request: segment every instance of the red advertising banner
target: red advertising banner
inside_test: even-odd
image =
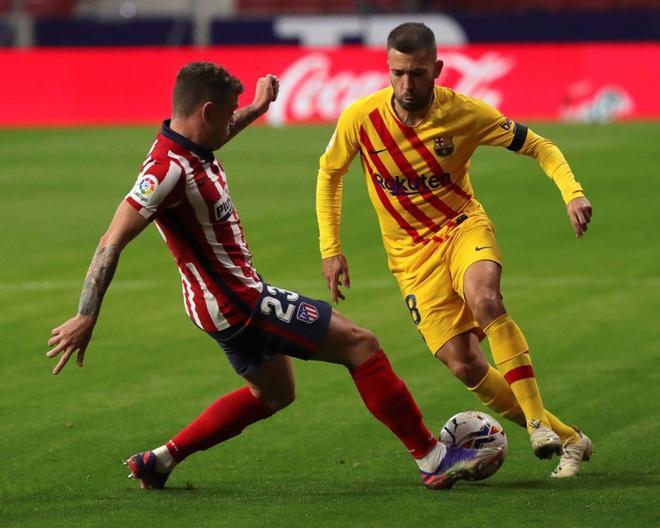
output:
[[[221,64],[243,81],[246,89],[241,104],[250,102],[257,77],[267,73],[277,74],[281,82],[280,96],[265,119],[274,126],[292,123],[333,122],[348,103],[389,84],[385,50],[359,47],[324,49],[307,49],[296,47],[229,47],[201,49],[146,48],[6,50],[0,52],[0,69],[3,79],[0,89],[0,126],[156,123],[169,115],[172,88],[176,71],[189,61],[207,60]],[[660,43],[636,44],[479,45],[439,49],[439,56],[446,63],[439,82],[456,90],[485,100],[515,119],[598,121],[660,118],[660,101],[656,88],[658,78],[651,65],[660,63]]]

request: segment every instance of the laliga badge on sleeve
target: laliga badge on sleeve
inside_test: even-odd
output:
[[[132,194],[134,198],[144,205],[148,204],[151,197],[158,187],[158,180],[154,175],[146,174],[139,178],[135,186]]]

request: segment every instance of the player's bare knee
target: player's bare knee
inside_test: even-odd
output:
[[[341,364],[350,369],[356,367],[381,349],[380,344],[373,333],[358,326],[338,312],[333,312],[333,316],[328,334],[321,346],[314,354],[313,359]]]
[[[449,366],[451,371],[457,379],[459,379],[462,383],[468,387],[474,387],[482,380],[487,370],[487,365],[485,367],[478,362],[474,361],[475,362],[458,362],[454,363]]]
[[[500,292],[494,289],[482,289],[474,293],[469,303],[471,309],[480,325],[484,326],[488,324],[498,317],[506,312],[502,300]]]
[[[265,400],[266,401],[262,400],[264,404],[268,407],[274,412],[280,411],[291,404],[295,401],[295,391],[291,389],[291,392],[288,392],[269,397]]]
[[[288,391],[282,394],[278,397],[276,402],[277,408],[276,410],[280,410],[290,405],[295,401],[296,397],[294,387]]]
[[[467,344],[460,341],[461,336],[458,336],[451,341],[436,352],[435,356],[439,360],[449,369],[452,374],[464,384],[469,387],[475,386],[481,381],[488,371],[489,366],[479,349],[473,351]],[[460,345],[466,344],[465,348]]]
[[[294,402],[296,397],[295,392],[295,386],[284,388],[282,388],[276,392],[266,393],[252,387],[251,390],[255,397],[259,399],[264,405],[274,412],[280,411]]]
[[[353,348],[362,355],[366,355],[368,357],[381,350],[380,344],[376,336],[368,330],[356,327],[354,334],[354,341]]]
[[[352,325],[347,336],[347,344],[342,363],[349,368],[354,368],[358,366],[368,359],[374,354],[380,351],[381,347],[379,341],[373,333],[365,329]]]

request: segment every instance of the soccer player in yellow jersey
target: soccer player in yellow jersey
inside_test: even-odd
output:
[[[327,148],[320,160],[316,195],[323,271],[335,303],[344,298],[340,286],[350,287],[348,265],[339,241],[342,180],[355,156],[359,153],[369,194],[378,217],[389,266],[397,280],[410,313],[431,352],[490,409],[527,428],[534,453],[540,458],[561,457],[552,477],[570,477],[578,474],[581,463],[592,455],[591,440],[578,429],[566,425],[545,408],[535,378],[526,338],[505,308],[500,291],[501,257],[490,220],[475,197],[468,173],[471,156],[479,145],[500,146],[536,159],[547,176],[559,187],[576,236],[581,239],[591,218],[592,207],[557,146],[524,126],[510,120],[485,102],[434,84],[442,69],[433,32],[421,23],[404,23],[393,30],[388,37],[387,56],[392,86],[354,102],[343,112]],[[484,333],[489,341],[496,369],[486,361],[479,342]]]

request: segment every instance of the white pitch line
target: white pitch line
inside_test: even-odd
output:
[[[641,286],[651,288],[660,288],[660,277],[617,277],[613,276],[595,277],[582,276],[564,277],[523,277],[502,278],[503,287],[541,287],[545,288],[566,287],[612,287]],[[81,290],[83,281],[72,281],[0,281],[0,292],[4,293],[30,291],[62,291]],[[110,289],[129,291],[158,289],[168,285],[171,281],[141,280],[118,280],[111,284]],[[398,287],[393,277],[379,279],[353,280],[353,290],[376,290]],[[319,288],[323,286],[323,279],[316,280],[291,281],[296,288],[303,289]],[[275,286],[287,287],[286,283],[282,281],[274,281]]]
[[[0,281],[0,292],[42,291],[60,291],[81,290],[83,285],[83,281],[78,280],[74,281],[24,281],[10,282]],[[122,280],[113,282],[110,287],[111,289],[128,290],[146,290],[153,289],[159,286],[159,281],[148,280],[144,281],[132,280]]]
[[[651,288],[660,287],[660,277],[617,277],[611,276],[601,277],[576,276],[572,277],[522,277],[502,278],[502,287],[545,287],[552,288],[556,287],[581,286],[595,287],[640,286]],[[394,278],[386,279],[352,280],[352,289],[361,289],[374,290],[398,286]],[[324,283],[319,281],[295,281],[296,286],[301,288],[314,288]],[[280,285],[286,288],[286,283]]]

